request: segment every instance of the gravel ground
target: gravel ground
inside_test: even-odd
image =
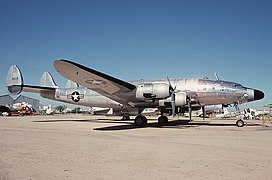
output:
[[[208,119],[208,123],[200,120],[193,123],[187,124],[180,120],[174,120],[164,126],[159,126],[154,118],[145,128],[136,128],[132,125],[133,121],[120,121],[118,117],[71,115],[57,115],[53,116],[0,117],[0,180],[11,179],[11,180],[24,179],[28,180],[45,179],[140,179],[252,179],[272,179],[272,127],[263,127],[252,124],[242,128],[236,128],[234,120],[216,120]]]

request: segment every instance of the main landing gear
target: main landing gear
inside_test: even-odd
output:
[[[159,124],[164,124],[168,123],[168,117],[166,116],[160,116],[158,119]]]
[[[138,115],[134,120],[134,124],[139,127],[143,127],[146,126],[147,122],[147,118],[146,117],[142,115]],[[165,124],[169,121],[168,120],[167,116],[160,116],[158,119],[158,123],[161,124]]]
[[[130,120],[130,118],[129,114],[123,114],[122,120]]]
[[[136,116],[136,118],[134,120],[134,124],[139,127],[142,127],[146,125],[147,123],[147,118],[145,116],[140,115]]]

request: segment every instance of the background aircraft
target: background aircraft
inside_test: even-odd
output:
[[[34,114],[37,111],[33,109],[31,104],[29,104],[24,102],[22,103],[16,103],[11,106],[7,107],[8,106],[1,106],[0,111],[0,115],[11,116],[21,116]]]
[[[128,82],[121,80],[68,60],[55,60],[54,65],[55,69],[63,76],[70,80],[67,84],[65,88],[59,88],[54,81],[50,73],[46,72],[43,75],[39,86],[26,85],[24,84],[22,75],[19,69],[16,65],[11,66],[8,72],[6,83],[6,87],[11,94],[18,94],[22,92],[30,92],[39,93],[42,97],[54,100],[80,105],[112,108],[115,112],[123,115],[126,119],[131,115],[137,115],[134,121],[135,125],[140,126],[146,125],[148,119],[141,114],[145,108],[158,108],[161,114],[157,121],[162,124],[169,121],[165,113],[175,115],[189,110],[190,121],[192,110],[201,108],[207,105],[211,105],[222,104],[224,107],[230,104],[234,104],[237,106],[242,103],[263,99],[264,92],[254,89],[245,87],[238,83],[226,81],[222,81],[218,79],[214,80],[203,78],[184,78],[172,79],[148,80],[143,80]],[[237,126],[244,126],[243,120],[237,119]]]

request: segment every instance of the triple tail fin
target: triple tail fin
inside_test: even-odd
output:
[[[65,88],[69,89],[70,88],[77,88],[80,86],[78,84],[68,79],[66,84]]]
[[[40,80],[40,86],[45,87],[47,87],[58,88],[58,87],[55,82],[53,76],[48,72],[44,72]]]
[[[23,78],[20,70],[16,65],[12,65],[9,70],[6,79],[6,85],[7,89],[10,94],[15,94],[13,95],[20,94],[22,92],[24,83],[23,82]]]
[[[25,85],[24,83],[22,74],[18,66],[14,65],[12,65],[9,70],[7,74],[6,81],[6,85],[7,89],[10,94],[15,95],[20,94],[23,90],[23,92],[27,92],[40,93],[44,91],[55,91],[58,87],[54,81],[54,80],[51,74],[47,72],[45,72],[42,76],[40,83],[40,86],[29,85]]]

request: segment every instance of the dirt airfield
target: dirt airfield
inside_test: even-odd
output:
[[[143,128],[136,128],[132,125],[133,121],[119,121],[120,117],[69,115],[56,115],[52,116],[0,117],[0,180],[10,180],[24,179],[28,180],[45,179],[154,179],[254,179],[272,179],[272,127],[263,127],[251,124],[242,128],[235,127],[235,120],[217,120],[207,119],[206,123],[199,119],[195,123],[187,124],[180,120],[173,120],[165,126],[159,126],[155,117],[151,118],[147,127]]]

